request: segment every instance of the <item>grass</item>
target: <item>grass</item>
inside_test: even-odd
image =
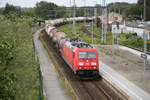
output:
[[[140,50],[143,50],[144,46],[144,44],[143,46],[144,42],[143,38],[142,38],[138,36],[136,36],[132,33],[127,34],[123,33],[121,34],[120,34],[118,39],[119,43],[120,44],[131,47],[136,48]],[[147,44],[147,51],[150,52],[150,44]]]
[[[120,50],[118,49],[114,49],[114,50],[109,47],[100,46],[96,47],[102,52],[107,55],[110,56],[116,56],[120,58],[125,60],[125,61],[135,64],[139,64],[137,62],[132,59],[128,57],[126,57],[122,54],[126,54],[130,52]]]
[[[92,43],[92,38],[90,37],[85,33],[81,31],[81,29],[84,25],[84,23],[77,23],[76,26],[76,33],[80,33],[80,37],[78,37],[73,33],[72,32],[72,25],[67,24],[59,27],[59,29],[66,33],[70,38],[78,38],[88,43]],[[93,38],[95,44],[96,42],[96,44],[100,43],[100,38]],[[97,28],[96,33],[93,34],[98,34],[100,31],[99,32]],[[92,23],[88,23],[89,25]]]
[[[74,34],[72,32],[72,25],[67,24],[59,27],[59,29],[66,33],[70,38],[78,38],[88,43],[92,43],[92,37],[90,37],[85,33],[81,31],[81,29],[84,25],[84,23],[77,23],[76,26],[76,33],[80,33],[80,37],[78,37]],[[107,35],[107,40],[106,44],[109,45],[113,44],[112,43],[112,36],[111,32],[108,32]],[[102,35],[101,34],[101,29],[99,28],[94,27],[93,31],[93,35],[94,34],[98,36]],[[101,38],[99,37],[94,37],[93,40],[93,44],[101,44]],[[87,23],[88,26],[89,24],[88,31],[92,33],[92,26],[91,28],[92,24],[93,23]]]
[[[35,59],[33,42],[32,41],[32,36],[31,27],[30,23],[32,23],[32,18],[15,18],[18,20],[14,21],[9,20],[11,19],[6,19],[3,17],[1,17],[0,20],[1,21],[0,26],[0,40],[11,41],[9,40],[14,41],[13,58],[13,59],[9,65],[4,65],[2,66],[8,69],[4,71],[8,72],[6,73],[11,73],[15,74],[16,78],[16,79],[13,84],[15,89],[15,95],[14,93],[15,100],[37,100],[39,97],[39,86],[40,88],[39,72],[36,60]],[[1,68],[0,70],[2,70]]]
[[[80,37],[77,37],[76,35],[72,33],[72,23],[71,25],[67,24],[59,27],[59,29],[63,31],[71,38],[78,38],[88,43],[92,43],[92,39],[91,37],[90,37],[85,33],[81,31],[81,29],[84,25],[84,23],[77,23],[76,26],[76,33],[80,33]],[[133,35],[131,34],[125,34],[121,33],[123,34],[119,34],[118,39],[119,44],[120,44],[136,48],[143,49],[143,40],[142,38],[138,38],[138,36],[135,36],[132,40]],[[111,32],[107,32],[106,37],[106,43],[104,44],[108,45],[111,45],[112,43],[112,38],[113,40],[112,34]],[[101,43],[101,38],[99,37],[93,38],[94,41],[93,42],[95,44],[103,44],[105,43]],[[94,27],[93,33],[100,36],[101,34],[101,29],[97,28]],[[92,33],[92,23],[87,23],[88,26],[89,24],[88,31]],[[150,44],[147,44],[147,49],[150,53]],[[128,36],[129,38],[129,39],[127,38]]]
[[[112,56],[113,54],[112,53],[112,49],[105,47],[101,46],[97,46],[97,47],[101,53],[102,52],[105,53],[107,55]]]

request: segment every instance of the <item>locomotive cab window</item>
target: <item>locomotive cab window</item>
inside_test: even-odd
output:
[[[96,52],[79,52],[79,58],[82,59],[88,59],[86,58],[91,59],[95,59],[96,57]]]
[[[96,52],[88,52],[88,58],[96,58]]]

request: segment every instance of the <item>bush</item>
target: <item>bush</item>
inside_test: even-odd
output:
[[[8,65],[13,58],[13,46],[14,46],[13,42],[11,42],[0,40],[0,56],[1,54],[0,59],[0,64],[4,65]]]
[[[136,48],[143,49],[144,47],[143,42],[144,44],[144,40],[140,37],[136,35],[138,34],[134,33],[133,34],[132,33],[128,34],[120,34],[119,38],[120,36],[119,41],[119,43],[125,45]],[[150,53],[150,49],[148,48],[150,48],[150,44],[147,44],[147,49]]]
[[[0,75],[0,100],[15,100],[16,89],[14,85],[16,78],[15,74],[11,73],[5,73],[7,72],[3,73]]]
[[[39,75],[37,65],[35,60],[34,51],[32,40],[32,33],[31,28],[35,26],[35,22],[34,24],[35,19],[30,17],[24,16],[23,16],[19,18],[17,16],[13,15],[13,17],[9,15],[9,19],[3,16],[0,16],[0,64],[0,100],[34,100],[38,99],[39,91]]]

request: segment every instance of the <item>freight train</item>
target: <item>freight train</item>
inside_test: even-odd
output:
[[[56,46],[57,50],[59,51],[61,56],[77,76],[82,77],[95,77],[99,76],[99,58],[98,60],[99,55],[96,49],[92,46],[91,45],[81,41],[78,39],[71,39],[67,37],[65,33],[56,28],[55,26],[66,23],[70,22],[74,19],[73,18],[70,18],[66,19],[62,19],[52,20],[46,23],[45,30]],[[75,19],[78,22],[80,22],[84,20],[85,19],[80,17]],[[89,21],[92,19],[86,19]]]

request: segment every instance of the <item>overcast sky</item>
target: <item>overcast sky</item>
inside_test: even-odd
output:
[[[58,5],[65,6],[69,6],[69,2],[70,0],[0,0],[0,7],[4,7],[6,3],[12,4],[17,6],[26,7],[34,7],[36,3],[36,2],[45,1],[56,3]],[[114,2],[118,2],[116,1],[122,2],[135,3],[138,1],[136,0],[106,0],[107,3]],[[101,0],[86,0],[86,5],[88,5],[92,6],[96,4],[97,2],[99,4],[103,1]],[[76,0],[77,7],[78,6],[83,6],[84,4],[84,0]],[[74,0],[71,0],[72,1]]]

